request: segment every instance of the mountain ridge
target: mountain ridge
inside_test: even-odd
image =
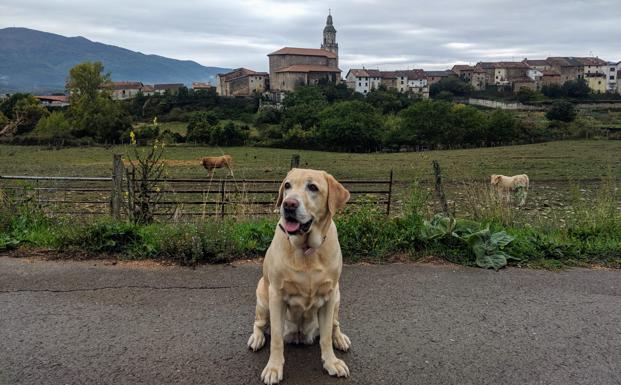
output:
[[[222,67],[207,67],[190,60],[177,60],[154,54],[147,54],[112,45],[93,41],[81,36],[67,37],[62,35],[20,27],[0,28],[0,92],[32,92],[45,93],[63,91],[69,69],[75,65],[85,61],[102,61],[105,72],[110,72],[114,81],[140,81],[147,84],[162,83],[182,83],[189,86],[193,82],[210,82],[215,85],[215,75],[230,70]]]

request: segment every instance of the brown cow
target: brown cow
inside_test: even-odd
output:
[[[209,157],[202,157],[202,164],[208,171],[212,178],[215,168],[221,168],[225,167],[229,169],[230,176],[233,176],[233,158],[229,155],[221,155],[223,156]]]

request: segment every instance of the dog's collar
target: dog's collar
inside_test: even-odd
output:
[[[317,248],[313,248],[308,245],[307,241],[306,241],[303,246],[303,251],[305,256],[309,256],[313,255]],[[278,223],[279,228],[281,229],[287,238],[288,242],[290,240],[290,236],[289,234],[282,225],[281,223]],[[324,235],[321,242],[320,246],[323,244],[326,239],[327,235]]]

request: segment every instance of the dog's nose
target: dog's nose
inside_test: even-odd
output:
[[[292,211],[296,210],[299,206],[299,201],[295,199],[289,198],[283,201],[283,208],[288,211]]]

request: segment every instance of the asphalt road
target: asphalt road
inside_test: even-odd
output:
[[[379,266],[348,266],[343,270],[341,316],[343,330],[354,343],[349,353],[336,353],[348,363],[352,376],[348,379],[334,379],[323,373],[318,346],[304,347],[286,346],[284,384],[621,384],[621,272],[579,269],[560,272],[508,269],[498,272],[462,267],[407,264]],[[255,286],[261,270],[255,263],[239,266],[206,266],[193,270],[181,267],[106,265],[101,261],[79,262],[46,262],[0,257],[0,384],[260,384],[260,373],[268,358],[268,347],[255,354],[245,347],[252,328]]]

